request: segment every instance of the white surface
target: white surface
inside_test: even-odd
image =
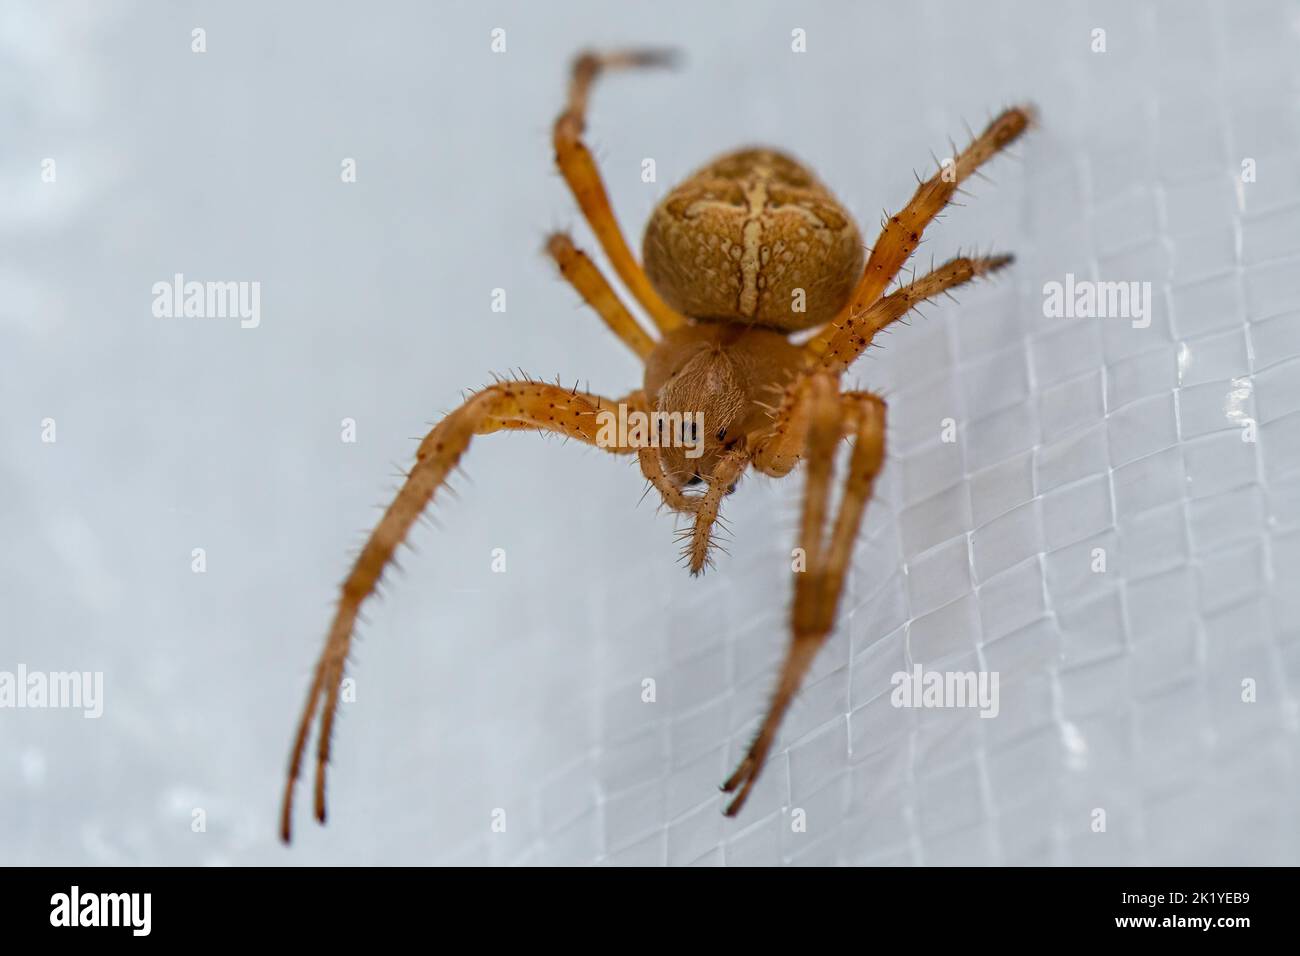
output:
[[[16,863],[750,863],[1300,862],[1297,701],[1300,678],[1300,110],[1300,11],[1278,1],[1247,5],[847,4],[700,4],[428,5],[6,3],[0,17],[6,107],[0,370],[5,609],[0,668],[103,670],[106,712],[0,711],[0,860]],[[701,581],[677,567],[672,520],[639,501],[643,482],[622,459],[526,434],[486,438],[472,448],[458,499],[444,498],[370,621],[352,667],[358,695],[340,719],[327,829],[310,823],[304,787],[291,851],[274,842],[275,811],[291,731],[341,576],[418,435],[468,387],[515,366],[617,395],[636,384],[637,366],[538,254],[548,229],[570,224],[584,249],[595,245],[551,166],[549,136],[571,54],[584,45],[673,44],[688,54],[682,71],[613,78],[597,89],[590,126],[622,223],[636,237],[657,196],[716,152],[755,140],[790,149],[813,165],[873,234],[880,210],[904,202],[931,152],[1009,101],[1035,100],[1044,126],[928,236],[923,262],[978,244],[1018,253],[1011,276],[936,306],[856,366],[848,381],[890,396],[889,464],[868,518],[841,624],[786,724],[777,753],[741,819],[725,821],[716,789],[749,739],[783,652],[792,528],[802,480],[748,480],[728,502],[732,556]],[[1001,671],[1002,715],[894,710],[888,676],[913,662]],[[1041,284],[1065,275],[1153,281],[1158,309],[1150,330],[1108,320],[1043,319]],[[262,326],[151,316],[151,287],[174,275],[262,282]],[[1085,573],[1094,546],[1108,548],[1108,573]],[[938,442],[939,419],[961,422],[956,446]],[[507,28],[508,53],[489,53],[489,29]],[[339,183],[342,158],[358,159],[359,183]],[[790,833],[788,807],[807,811],[808,833]],[[1258,420],[1258,443],[1240,441],[1240,418]],[[207,29],[208,53],[190,53],[192,27]],[[808,53],[790,53],[792,28],[808,30]],[[1258,182],[1239,183],[1242,158],[1257,159]],[[1092,28],[1106,28],[1108,53],[1089,52]],[[490,573],[491,549],[506,548],[508,573]],[[658,160],[658,184],[639,181],[645,156]],[[1107,809],[1107,833],[1089,831],[1092,808]],[[357,443],[339,441],[342,418],[358,421]],[[494,287],[507,289],[508,313],[488,309]],[[57,184],[39,181],[44,157],[57,159]],[[1258,703],[1239,702],[1245,677],[1258,681]],[[207,549],[207,574],[190,572],[194,547]],[[643,678],[657,680],[658,702],[640,703]],[[39,441],[45,417],[57,420],[57,444]],[[506,809],[507,833],[490,832],[492,809]],[[207,811],[207,832],[190,832],[193,808]]]

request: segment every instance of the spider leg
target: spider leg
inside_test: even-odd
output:
[[[809,667],[832,630],[846,572],[865,509],[884,458],[885,402],[874,394],[855,392],[846,393],[837,401],[840,417],[829,417],[821,413],[829,393],[823,384],[813,388],[813,400],[820,409],[812,417],[808,435],[808,475],[800,542],[806,551],[806,570],[795,573],[795,591],[791,619],[792,637],[769,710],[743,760],[721,789],[736,794],[724,812],[730,817],[737,814],[747,799],[767,759],[781,723]],[[840,431],[842,417],[853,422],[855,440],[839,511],[830,527],[829,540],[823,543],[823,522],[829,490],[831,466]]]
[[[839,415],[834,399],[837,388],[833,379],[829,387],[822,381],[830,377],[825,372],[815,369],[792,381],[784,390],[782,401],[771,415],[772,422],[756,435],[751,435],[748,440],[754,449],[753,460],[755,467],[764,474],[773,477],[783,477],[791,471],[804,456],[813,422],[818,420],[825,429],[825,418]]]
[[[980,135],[929,179],[920,184],[908,204],[884,223],[858,284],[849,300],[836,318],[804,345],[810,359],[824,353],[837,328],[847,316],[859,313],[877,301],[917,247],[926,228],[951,201],[959,186],[982,165],[1021,136],[1034,122],[1034,111],[1030,106],[1007,109],[993,120]]]
[[[682,513],[694,513],[699,506],[700,496],[686,494],[670,481],[664,471],[656,450],[648,445],[638,449],[639,464],[643,475],[660,494],[665,505],[672,511]]]
[[[673,512],[694,515],[692,525],[681,533],[680,539],[686,541],[683,552],[692,575],[698,575],[710,564],[713,545],[713,529],[718,520],[721,501],[732,489],[750,462],[749,453],[739,449],[723,455],[707,479],[707,490],[702,494],[686,494],[667,478],[655,449],[643,446],[639,450],[639,462],[643,474],[660,494],[665,505]]]
[[[309,735],[319,710],[320,716],[313,811],[321,823],[326,819],[325,792],[326,772],[341,683],[360,607],[375,589],[398,546],[460,460],[475,435],[526,427],[555,432],[622,455],[636,450],[607,440],[606,425],[618,402],[587,393],[534,381],[510,381],[493,384],[470,396],[467,401],[440,421],[420,443],[415,462],[398,494],[383,515],[343,583],[336,613],[315,669],[311,685],[296,732],[283,797],[280,835],[287,844],[291,836],[293,793],[301,768]],[[620,401],[630,406],[643,401],[638,391]]]
[[[568,234],[556,233],[548,238],[547,252],[556,263],[565,279],[580,293],[587,304],[598,313],[610,330],[644,362],[655,347],[655,341],[637,322],[608,283],[598,268],[587,255],[577,248]]]
[[[881,299],[866,309],[843,318],[838,327],[834,328],[818,361],[823,369],[838,373],[846,369],[869,347],[875,334],[891,323],[901,318],[920,303],[945,293],[950,289],[1001,269],[1014,260],[1009,254],[985,257],[957,257]]]
[[[665,303],[654,289],[630,249],[619,226],[594,159],[582,138],[590,90],[596,78],[606,69],[666,65],[672,62],[672,54],[666,51],[646,50],[630,50],[599,54],[590,52],[580,55],[573,64],[567,106],[555,122],[553,137],[557,165],[610,262],[623,284],[646,310],[659,330],[665,332],[684,324],[684,318]]]
[[[712,536],[722,499],[742,475],[749,462],[749,454],[739,449],[723,455],[707,479],[708,487],[706,492],[694,499],[699,503],[694,509],[694,521],[684,553],[688,560],[691,575],[699,575],[709,563],[713,543]]]

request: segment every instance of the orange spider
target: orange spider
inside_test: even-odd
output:
[[[556,162],[615,272],[661,333],[657,340],[640,326],[593,262],[564,234],[551,236],[547,248],[564,277],[646,366],[643,387],[616,401],[538,381],[498,382],[475,393],[424,437],[406,481],[371,535],[345,582],[296,733],[282,805],[281,838],[290,840],[293,794],[310,731],[322,702],[314,793],[315,817],[325,822],[325,777],[341,683],[358,612],[412,526],[476,436],[509,429],[546,429],[618,454],[638,454],[641,470],[671,510],[691,516],[685,551],[693,575],[707,566],[720,504],[748,467],[782,478],[806,457],[807,480],[798,540],[806,570],[795,574],[791,642],[769,711],[740,765],[721,789],[736,795],[724,812],[733,816],[743,806],[766,760],[778,727],[811,662],[831,632],[852,547],[884,456],[885,402],[869,392],[840,391],[839,379],[879,332],[923,301],[1007,265],[1012,256],[957,257],[886,296],[886,289],[914,251],[927,225],[946,207],[962,182],[1032,125],[1031,108],[1009,108],[918,190],[904,208],[885,222],[864,269],[861,236],[851,216],[802,164],[775,150],[746,149],[721,156],[673,190],[652,213],[643,245],[644,268],[637,263],[620,230],[592,155],[582,140],[588,97],[594,80],[605,69],[666,64],[672,56],[659,50],[580,55],[574,63],[567,107],[553,126]],[[838,513],[828,516],[834,450],[846,436],[854,442]],[[812,335],[800,345],[790,339],[801,330]],[[702,493],[684,490],[703,482]]]

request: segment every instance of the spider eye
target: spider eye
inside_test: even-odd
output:
[[[724,428],[720,428],[716,435],[717,440],[721,441],[725,440],[727,430],[724,426]]]

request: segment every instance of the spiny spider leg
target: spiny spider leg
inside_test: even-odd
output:
[[[624,238],[593,157],[582,139],[590,90],[596,78],[606,69],[671,65],[676,57],[670,50],[629,50],[599,54],[590,52],[580,55],[574,62],[567,105],[555,122],[553,137],[557,165],[620,280],[637,301],[645,308],[660,331],[665,332],[683,325],[685,319],[665,303],[652,286]]]
[[[639,462],[643,475],[660,494],[666,507],[677,513],[694,515],[691,527],[681,532],[678,539],[685,541],[683,555],[686,559],[692,575],[697,575],[711,564],[711,553],[714,546],[712,535],[718,517],[722,499],[732,490],[751,460],[748,454],[739,449],[723,455],[707,479],[707,490],[702,494],[685,494],[665,474],[657,453],[653,448],[643,447],[639,449]]]
[[[699,506],[700,496],[686,494],[670,481],[664,471],[656,449],[649,446],[643,446],[638,451],[639,464],[643,475],[660,494],[666,507],[675,512],[693,514]]]
[[[920,303],[944,293],[951,289],[1000,269],[1013,261],[1012,255],[997,255],[988,257],[957,257],[918,279],[900,288],[863,311],[846,317],[830,338],[820,360],[821,368],[836,373],[843,372],[869,347],[875,334],[891,323],[901,318]]]
[[[711,566],[712,535],[722,501],[742,475],[750,460],[748,454],[738,448],[723,455],[707,479],[708,488],[704,494],[698,497],[699,504],[695,509],[693,526],[687,535],[689,539],[684,552],[692,575],[699,575],[707,566]]]
[[[960,153],[919,186],[906,206],[884,223],[858,284],[848,302],[836,318],[804,345],[810,357],[820,356],[825,351],[836,330],[848,316],[860,313],[878,300],[919,244],[926,228],[951,201],[959,186],[982,165],[1021,136],[1034,122],[1035,113],[1032,107],[1022,106],[1006,110],[997,117]]]
[[[281,838],[287,843],[291,839],[293,795],[312,725],[321,710],[314,794],[314,814],[322,824],[326,819],[325,787],[333,727],[343,675],[360,606],[375,589],[399,545],[459,461],[475,435],[526,427],[555,432],[618,454],[631,454],[635,448],[611,447],[603,442],[599,412],[616,408],[618,401],[536,381],[507,381],[488,386],[467,399],[465,403],[442,419],[420,443],[415,462],[398,494],[371,535],[342,586],[337,610],[316,667],[295,737],[281,808]],[[643,404],[644,400],[638,391],[621,400],[629,406]]]
[[[810,376],[792,390],[793,403],[783,405],[789,416],[776,422],[791,421],[794,427],[779,430],[774,428],[762,446],[781,445],[790,449],[780,458],[784,462],[806,458],[806,476],[798,545],[804,552],[804,570],[796,573],[794,603],[792,607],[792,628],[802,617],[801,607],[807,599],[804,581],[821,570],[825,516],[828,505],[834,455],[842,435],[841,414],[836,377],[823,373]],[[777,728],[799,687],[802,677],[821,645],[821,640],[800,639],[796,629],[796,639],[788,652],[768,714],[739,768],[723,785],[724,792],[732,792],[743,784],[743,789],[727,808],[728,816],[737,812],[746,799],[765,761]]]
[[[795,592],[791,618],[792,637],[769,710],[754,739],[733,775],[722,786],[723,791],[736,794],[724,812],[734,817],[744,805],[766,761],[783,718],[806,673],[833,628],[847,567],[851,562],[853,544],[884,458],[885,402],[870,393],[851,392],[839,397],[840,415],[813,412],[807,438],[808,474],[800,543],[806,553],[806,570],[795,573]],[[823,520],[829,495],[831,468],[844,417],[854,421],[855,439],[838,513],[831,528],[828,542],[823,543]],[[812,387],[812,404],[824,409],[828,396],[834,399],[833,378],[818,376],[814,382],[831,382]]]

